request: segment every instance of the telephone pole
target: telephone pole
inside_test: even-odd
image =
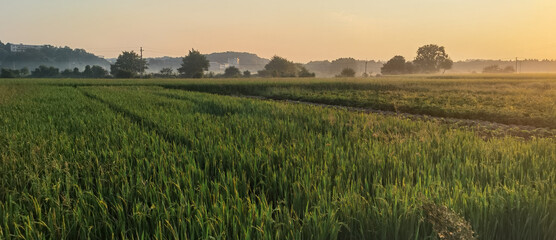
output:
[[[365,76],[367,77],[368,76],[367,72],[367,68],[368,60],[366,60],[365,63]]]
[[[142,63],[143,61],[143,49],[144,48],[140,47],[140,57]],[[141,71],[141,77],[143,77],[144,68],[142,66]]]
[[[516,68],[515,69],[516,73],[519,73],[518,64],[518,59],[516,56]]]

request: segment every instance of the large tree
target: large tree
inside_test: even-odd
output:
[[[31,72],[31,77],[38,78],[54,78],[59,76],[59,69],[54,67],[49,67],[42,65]]]
[[[298,77],[307,78],[315,77],[317,75],[313,72],[310,72],[306,67],[300,64],[298,64],[299,71],[298,73]]]
[[[405,74],[409,74],[413,72],[413,64],[410,62],[406,62],[406,59],[402,56],[395,56],[386,63],[385,63],[381,69],[381,73],[385,75]]]
[[[352,78],[350,77],[355,77],[356,71],[351,68],[344,68],[339,75],[336,76],[339,77],[347,77]]]
[[[117,59],[115,64],[111,65],[111,74],[119,78],[131,78],[137,76],[138,73],[142,73],[147,68],[147,64],[146,60],[141,58],[138,54],[133,51],[130,52],[124,51]]]
[[[201,78],[204,76],[204,72],[208,70],[209,66],[209,62],[205,55],[203,55],[198,51],[191,49],[188,55],[183,58],[182,61],[181,67],[177,69],[180,74],[184,77],[189,78]]]
[[[280,77],[296,77],[298,72],[298,68],[296,64],[284,58],[276,56],[274,56],[269,63],[265,66],[263,71],[259,71],[259,75],[265,76]]]
[[[432,44],[426,45],[419,48],[417,52],[417,56],[414,61],[414,64],[419,71],[425,73],[435,73],[441,70],[447,70],[452,68],[453,62],[446,53],[444,47]]]
[[[224,73],[224,77],[229,78],[237,78],[241,77],[241,72],[238,68],[234,66],[229,66],[231,67],[226,68]]]

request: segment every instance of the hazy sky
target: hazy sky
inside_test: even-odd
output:
[[[223,51],[240,51],[251,52],[267,58],[277,55],[299,62],[350,57],[365,59],[387,60],[395,55],[402,55],[410,59],[414,58],[417,48],[422,45],[432,43],[443,45],[454,60],[485,58],[492,59],[527,58],[556,59],[556,1],[552,0],[299,0],[157,0],[0,0],[0,40],[5,43],[46,44],[85,49],[90,52],[107,57],[115,57],[123,50],[138,50],[141,45],[146,49],[144,56],[184,56],[188,49],[195,48],[204,53]]]

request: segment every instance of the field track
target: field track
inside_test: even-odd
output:
[[[404,118],[415,120],[419,120],[432,121],[444,124],[452,124],[456,127],[465,127],[474,128],[485,134],[484,137],[495,137],[512,136],[526,138],[537,137],[556,138],[556,129],[548,128],[541,128],[533,126],[524,125],[506,124],[495,122],[482,120],[445,117],[438,117],[421,114],[414,114],[401,112],[378,110],[369,108],[351,107],[347,106],[326,104],[313,102],[294,100],[269,98],[258,96],[246,96],[240,95],[233,97],[238,97],[261,100],[283,102],[288,103],[308,105],[339,109],[344,109],[349,111],[369,113],[391,116],[398,116]]]

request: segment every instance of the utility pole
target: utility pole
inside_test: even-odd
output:
[[[368,60],[366,60],[365,63],[365,77],[369,76],[368,75],[367,72],[367,68]]]
[[[143,60],[143,49],[144,48],[140,47],[140,53],[141,63]],[[144,69],[142,66],[141,71],[141,77],[143,77],[143,73]]]
[[[518,69],[519,71],[518,66],[518,59],[516,56],[516,68],[515,69],[516,73],[520,73],[519,72]]]

